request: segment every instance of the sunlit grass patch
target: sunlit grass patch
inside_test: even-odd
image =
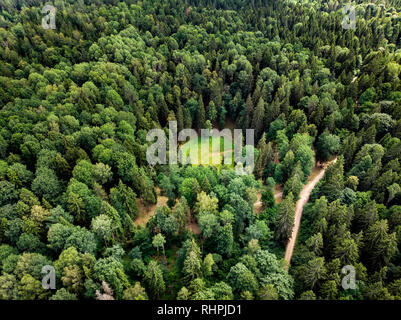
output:
[[[233,142],[223,137],[204,137],[200,136],[195,139],[190,140],[181,147],[181,153],[185,160],[186,158],[186,163],[194,165],[205,165],[218,166],[223,164],[224,158],[226,154],[228,158],[231,157],[231,161],[230,165],[234,163],[234,147]]]

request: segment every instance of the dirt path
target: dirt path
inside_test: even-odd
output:
[[[195,235],[199,235],[201,232],[199,225],[194,221],[192,221],[186,225],[186,229],[189,230],[191,230]]]
[[[257,202],[254,203],[254,213],[255,213],[259,214],[262,210],[263,206],[263,204],[261,200],[262,193],[258,193]]]
[[[323,177],[326,171],[328,164],[336,163],[337,159],[336,157],[332,162],[325,164],[321,167],[315,166],[312,171],[311,175],[308,180],[308,182],[303,188],[300,194],[300,199],[297,201],[295,209],[295,220],[294,227],[292,231],[292,235],[287,245],[285,255],[285,259],[288,263],[288,267],[289,267],[293,253],[299,228],[304,206],[305,206],[309,199],[311,193],[316,185]]]
[[[284,185],[275,185],[274,188],[274,196],[276,204],[280,204],[282,202],[283,198],[283,193]]]

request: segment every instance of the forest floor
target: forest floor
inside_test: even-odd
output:
[[[192,217],[189,217],[189,222],[186,227],[187,230],[190,230],[196,235],[200,234],[201,232],[200,228],[198,224],[195,219],[192,219]]]
[[[263,204],[261,200],[262,195],[263,194],[259,193],[258,194],[257,202],[254,203],[254,213],[255,213],[259,214],[262,210],[263,208]]]
[[[280,204],[282,202],[283,194],[283,185],[276,185],[274,188],[274,196],[276,204]],[[263,203],[261,200],[262,195],[263,194],[259,193],[258,194],[257,202],[254,203],[254,213],[259,214],[263,209]]]
[[[276,204],[280,204],[282,202],[283,198],[283,192],[284,186],[282,185],[276,185],[274,188],[274,196]]]
[[[145,206],[141,200],[142,199],[137,199],[137,203],[139,211],[138,216],[134,221],[134,225],[137,226],[145,227],[150,219],[155,213],[157,207],[161,207],[167,205],[168,198],[161,195],[161,190],[158,188],[156,188],[157,196],[157,203],[149,206]],[[188,223],[186,227],[188,230],[192,230],[192,232],[196,235],[200,234],[200,230],[199,226],[190,213],[188,216]]]
[[[161,190],[158,188],[156,188],[157,196],[157,203],[153,205],[147,206],[145,206],[141,200],[142,199],[137,199],[137,203],[139,211],[138,216],[134,221],[134,225],[136,226],[140,226],[145,227],[147,223],[150,219],[155,213],[157,207],[166,205],[168,200],[168,198],[164,196],[161,195]]]
[[[318,182],[323,178],[327,168],[329,164],[333,164],[337,162],[337,158],[336,158],[330,162],[325,163],[320,165],[316,165],[313,169],[307,183],[303,188],[299,196],[300,197],[296,204],[295,211],[295,217],[294,226],[292,231],[292,235],[286,247],[285,255],[285,259],[288,263],[287,267],[289,267],[295,246],[300,224],[304,206],[306,205],[309,199],[311,193],[315,187]]]

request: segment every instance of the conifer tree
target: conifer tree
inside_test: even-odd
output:
[[[280,242],[284,245],[287,243],[291,236],[294,225],[295,213],[294,195],[290,192],[283,201],[280,205],[278,211],[277,226],[276,230],[275,235],[276,240]]]

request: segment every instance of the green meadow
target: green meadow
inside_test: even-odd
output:
[[[181,148],[182,155],[188,160],[185,162],[194,165],[205,165],[218,166],[223,164],[225,154],[231,155],[232,162],[228,165],[233,165],[234,161],[233,156],[234,158],[234,147],[233,142],[223,137],[200,137],[202,136],[192,139],[185,143]]]

